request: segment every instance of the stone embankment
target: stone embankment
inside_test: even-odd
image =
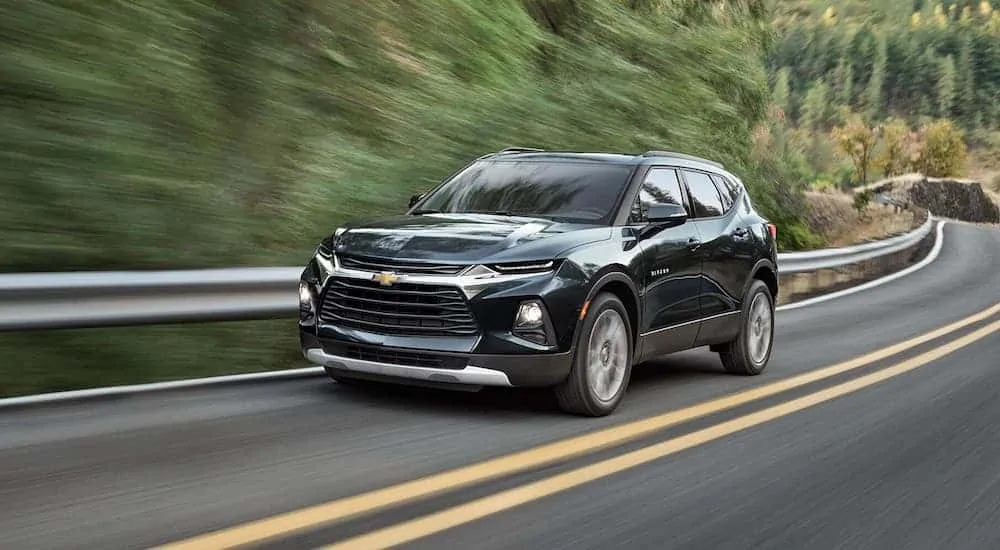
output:
[[[898,202],[909,203],[930,210],[935,216],[974,223],[1000,224],[1000,208],[986,192],[980,182],[955,178],[929,178],[919,174],[908,174],[876,182],[865,187],[874,193],[889,197]]]

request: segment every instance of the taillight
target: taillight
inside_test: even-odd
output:
[[[777,228],[775,224],[768,223],[767,226],[769,232],[772,238],[772,239],[776,239],[777,233]]]

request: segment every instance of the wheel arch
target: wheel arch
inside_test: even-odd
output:
[[[757,262],[752,271],[751,276],[745,284],[744,296],[752,281],[759,280],[766,284],[772,296],[772,300],[776,302],[778,297],[779,289],[779,283],[776,266],[766,258]]]
[[[639,337],[640,309],[639,293],[635,283],[624,271],[612,270],[602,274],[594,280],[582,306],[577,319],[574,337],[578,336],[584,318],[593,299],[601,292],[608,292],[616,296],[623,304],[628,313],[631,332],[631,344],[635,353]]]

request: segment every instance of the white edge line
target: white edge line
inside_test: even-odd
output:
[[[0,399],[0,408],[103,397],[169,390],[184,389],[241,382],[262,381],[271,381],[292,378],[325,375],[325,370],[321,367],[306,367],[303,368],[191,379],[143,384],[116,386],[40,394]],[[930,253],[920,262],[903,270],[858,286],[777,307],[775,311],[784,311],[808,306],[866,290],[885,284],[921,269],[935,260],[939,255],[943,245],[943,230],[946,220],[938,221],[935,244]]]
[[[936,260],[940,253],[943,246],[943,230],[946,220],[939,220],[937,226],[934,246],[927,256],[918,263],[899,271],[863,284],[838,291],[787,304],[777,307],[775,311],[786,311],[809,306],[871,289],[885,284],[920,270]]]
[[[103,397],[199,387],[240,382],[277,380],[281,379],[323,375],[326,371],[321,367],[307,367],[293,369],[211,377],[142,384],[115,386],[31,395],[0,399],[0,408],[13,406],[30,405],[52,402]]]

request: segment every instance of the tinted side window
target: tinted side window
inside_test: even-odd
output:
[[[715,174],[711,174],[710,176],[720,194],[722,200],[723,210],[724,212],[728,212],[731,207],[732,207],[734,200],[730,193],[730,189],[726,186],[725,179]]]
[[[636,223],[644,221],[649,205],[654,204],[671,204],[684,205],[683,201],[680,182],[676,170],[665,168],[653,168],[647,174],[640,188],[636,204],[630,217],[630,222]]]
[[[685,170],[684,175],[691,198],[695,218],[712,217],[722,215],[724,211],[722,200],[719,192],[709,175],[705,173]]]
[[[720,190],[724,194],[728,193],[734,202],[739,198],[740,189],[737,184],[728,178],[718,175],[713,174],[713,178],[719,186]]]

